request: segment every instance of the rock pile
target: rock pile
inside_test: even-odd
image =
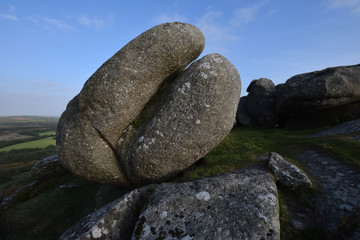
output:
[[[224,57],[219,54],[210,54],[194,62],[184,71],[185,67],[200,55],[204,47],[205,39],[200,30],[189,24],[175,22],[155,26],[131,41],[99,68],[88,80],[81,91],[68,105],[59,122],[57,132],[57,152],[62,163],[67,169],[81,177],[93,181],[126,185],[141,185],[146,183],[162,181],[178,173],[191,165],[213,148],[227,135],[232,128],[240,95],[240,77],[235,67]]]
[[[360,116],[360,65],[354,65],[352,66],[344,66],[329,68],[319,71],[301,74],[292,77],[283,84],[279,84],[274,88],[272,81],[264,78],[252,81],[247,90],[249,92],[248,96],[241,98],[237,115],[239,125],[249,125],[249,123],[266,127],[271,127],[278,123],[282,125],[293,125],[306,124],[311,125],[332,123],[345,117],[346,120]],[[246,119],[246,114],[248,114],[251,120],[240,121],[241,118]],[[244,114],[244,107],[246,110]]]
[[[246,91],[249,93],[247,96],[241,98],[237,114],[237,121],[243,125],[248,125],[252,124],[267,127],[272,127],[276,124],[277,120],[276,110],[275,91],[275,87],[274,83],[270,80],[265,78],[260,78],[251,82]]]

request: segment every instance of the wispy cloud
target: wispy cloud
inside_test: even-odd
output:
[[[54,26],[58,28],[74,31],[76,30],[75,28],[69,25],[62,21],[57,19],[49,18],[43,17],[45,18],[42,18],[43,21],[49,25],[46,25],[46,28],[50,28],[51,30],[51,27],[49,26]]]
[[[50,81],[36,81],[34,80],[26,83],[30,86],[37,87],[51,87],[59,85],[59,83],[58,82]]]
[[[345,8],[349,9],[353,12],[358,13],[360,13],[360,0],[327,0],[327,5],[329,8],[336,9]]]
[[[24,18],[36,24],[38,23],[38,20],[31,16],[27,16]]]
[[[223,42],[225,41],[237,39],[236,35],[233,34],[232,29],[228,26],[224,25],[222,20],[223,16],[222,12],[216,11],[209,11],[204,14],[201,18],[197,19],[196,26],[200,28],[208,40],[212,42]]]
[[[253,20],[255,15],[258,10],[259,9],[255,6],[251,6],[253,7],[247,7],[236,9],[234,12],[234,17],[231,22],[231,23],[235,25],[239,25],[247,23],[252,21]]]
[[[0,17],[4,19],[15,21],[18,21],[18,17],[14,15],[10,14],[8,14],[0,13]]]
[[[93,18],[88,17],[84,15],[80,16],[78,19],[79,23],[87,27],[100,28],[104,27],[105,25],[105,21],[103,19]]]
[[[268,1],[269,0],[265,0],[261,1],[249,6],[236,9],[235,9],[233,18],[231,19],[230,23],[234,25],[235,26],[239,26],[250,22],[254,20],[256,16],[256,15],[260,10]]]
[[[14,6],[9,4],[8,7],[10,11],[15,11],[16,9]]]
[[[187,20],[187,18],[186,17],[181,15],[176,12],[172,14],[163,14],[159,16],[154,18],[155,25],[156,24],[157,24],[169,22],[176,22],[174,21],[182,22],[186,22]]]

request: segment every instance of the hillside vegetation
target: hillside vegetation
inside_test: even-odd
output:
[[[55,132],[58,120],[58,118],[54,117],[19,116],[14,117],[0,117],[0,184],[9,181],[13,175],[22,173],[28,171],[35,162],[50,155],[55,154]]]
[[[68,228],[83,217],[132,189],[108,185],[91,183],[80,179],[70,174],[62,176],[54,177],[37,183],[26,189],[19,192],[15,195],[11,205],[4,207],[0,212],[0,239],[56,239]],[[360,143],[352,138],[359,133],[344,134],[335,136],[308,138],[310,135],[323,129],[274,129],[242,127],[233,129],[227,137],[214,149],[198,162],[172,180],[180,182],[194,180],[244,168],[250,164],[266,165],[265,161],[259,156],[266,155],[270,152],[277,152],[307,172],[305,165],[298,156],[306,150],[315,150],[344,163],[352,168],[360,169]],[[314,187],[310,189],[304,189],[297,192],[293,192],[279,187],[280,205],[281,233],[283,239],[322,239],[323,233],[317,227],[304,231],[295,231],[289,222],[289,209],[288,202],[295,201],[300,206],[304,206],[311,209],[312,205],[311,198],[319,192],[319,187],[313,178]],[[1,160],[1,171],[13,169],[22,169],[18,172],[14,172],[0,184],[1,197],[14,193],[22,186],[33,183],[34,179],[29,172],[32,165],[41,158],[32,157],[29,161],[25,155],[21,161],[17,160],[7,161]],[[344,219],[344,225],[350,225],[359,218]],[[47,132],[52,130],[48,129],[42,133],[44,139],[48,138]],[[48,147],[41,150],[55,151],[53,147]],[[27,149],[23,153],[30,154],[31,150]],[[10,150],[7,154],[21,150]]]

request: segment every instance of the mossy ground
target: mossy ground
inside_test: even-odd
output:
[[[250,164],[259,164],[258,156],[274,152],[278,153],[301,168],[306,172],[306,166],[300,161],[299,156],[304,150],[315,150],[342,162],[356,169],[360,169],[360,143],[351,138],[357,134],[347,134],[335,136],[310,138],[308,136],[322,129],[271,129],[242,127],[233,129],[229,135],[214,149],[210,152],[200,161],[180,175],[178,181],[188,181],[217,175],[222,173],[241,169]],[[70,175],[53,178],[36,185],[34,189],[19,196],[14,205],[6,209],[2,209],[0,213],[0,239],[57,239],[66,229],[86,215],[94,211],[96,207],[96,194],[101,186],[100,184],[88,183]],[[289,209],[287,203],[289,199],[296,199],[298,205],[312,209],[311,198],[319,192],[315,181],[315,186],[310,189],[301,189],[295,193],[279,187],[280,214],[282,239],[319,239],[323,236],[319,229],[314,228],[301,232],[294,231],[289,221]],[[21,184],[33,181],[30,173],[26,172],[21,175],[14,177],[8,182],[0,186],[1,191],[4,192]],[[354,225],[354,221],[359,219],[358,211],[353,218],[344,219],[341,227],[344,231]],[[77,183],[78,187],[66,190],[59,190],[58,186],[67,182]],[[106,201],[102,201],[104,204],[116,198],[116,194]],[[118,196],[122,193],[120,189]]]

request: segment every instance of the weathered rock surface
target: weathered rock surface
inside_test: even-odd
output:
[[[89,215],[65,232],[59,239],[175,239],[280,239],[279,208],[277,197],[277,189],[273,177],[263,169],[248,168],[238,172],[229,173],[210,178],[184,183],[164,183],[160,185],[152,185],[137,189],[120,198]]]
[[[251,82],[247,89],[248,94],[246,107],[248,111],[249,115],[254,123],[261,126],[268,127],[273,127],[277,122],[276,108],[275,93],[275,86],[273,82],[269,79],[265,78],[260,78]]]
[[[295,165],[287,161],[280,155],[274,152],[271,152],[269,158],[269,166],[270,170],[274,173],[275,176],[277,181],[278,181],[285,186],[289,187],[292,189],[296,189],[297,187],[304,186],[312,186],[312,184],[310,180],[304,172]]]
[[[57,155],[52,155],[37,162],[31,169],[31,173],[34,178],[38,180],[50,178],[55,176],[59,176],[68,173],[68,172],[62,165]]]
[[[177,184],[161,184],[155,191],[149,202],[147,209],[141,214],[132,237],[132,239],[242,239],[280,239],[279,210],[278,211],[277,188],[271,175],[263,170],[251,169],[247,169],[241,172],[229,173],[212,178],[197,180],[199,181]]]
[[[82,90],[68,105],[59,122],[57,132],[57,151],[61,160],[66,168],[88,180],[111,183],[130,184],[118,158],[116,147],[124,131],[129,125],[133,124],[149,100],[158,90],[160,85],[165,79],[173,77],[199,56],[204,47],[204,37],[200,30],[190,24],[178,23],[168,23],[153,27],[130,42],[102,65],[89,79],[85,84]]]
[[[328,109],[333,109],[340,107],[345,110],[341,112],[337,109],[337,115],[354,111],[358,114],[359,107],[351,107],[351,105],[360,101],[360,65],[354,65],[352,66],[345,66],[329,68],[324,70],[301,74],[295,76],[287,80],[285,84],[280,84],[276,86],[276,104],[277,112],[281,118],[287,118],[305,115],[311,113],[317,112]]]
[[[247,96],[243,96],[242,98],[241,96],[238,106],[236,116],[236,122],[238,126],[252,126],[252,120],[247,109]]]
[[[235,67],[225,58],[218,54],[209,54],[194,63],[176,79],[164,95],[156,111],[152,114],[148,114],[144,124],[136,130],[130,126],[119,142],[118,147],[120,156],[130,181],[137,184],[144,182],[161,181],[178,173],[192,164],[203,156],[225,138],[232,128],[235,118],[237,105],[240,95],[240,77]]]
[[[133,230],[142,208],[153,191],[154,186],[149,186],[137,189],[116,200],[84,218],[79,222],[67,230],[59,239],[63,240],[80,239],[84,240],[87,239],[114,239],[121,240],[130,239]]]
[[[147,31],[129,43],[99,68],[85,84],[81,92],[68,105],[59,122],[57,133],[57,151],[64,166],[79,176],[92,181],[125,185],[139,185],[151,182],[164,180],[185,169],[203,156],[220,142],[229,132],[233,125],[240,93],[240,78],[236,69],[229,61],[219,54],[210,54],[195,62],[185,71],[178,75],[189,63],[199,56],[204,47],[204,38],[200,30],[190,24],[170,23],[157,26]]]
[[[356,119],[358,120],[349,121],[335,126],[317,133],[311,135],[310,137],[317,137],[330,136],[342,134],[358,132],[360,133],[360,119]]]
[[[360,173],[333,159],[313,151],[305,151],[300,157],[307,165],[312,176],[316,178],[321,183],[322,193],[316,197],[314,201],[315,209],[321,225],[324,227],[325,231],[330,234],[338,229],[340,221],[352,216],[360,206]],[[360,222],[354,227],[357,227],[353,233],[347,231],[347,235],[360,236]],[[342,239],[348,239],[343,236]]]

